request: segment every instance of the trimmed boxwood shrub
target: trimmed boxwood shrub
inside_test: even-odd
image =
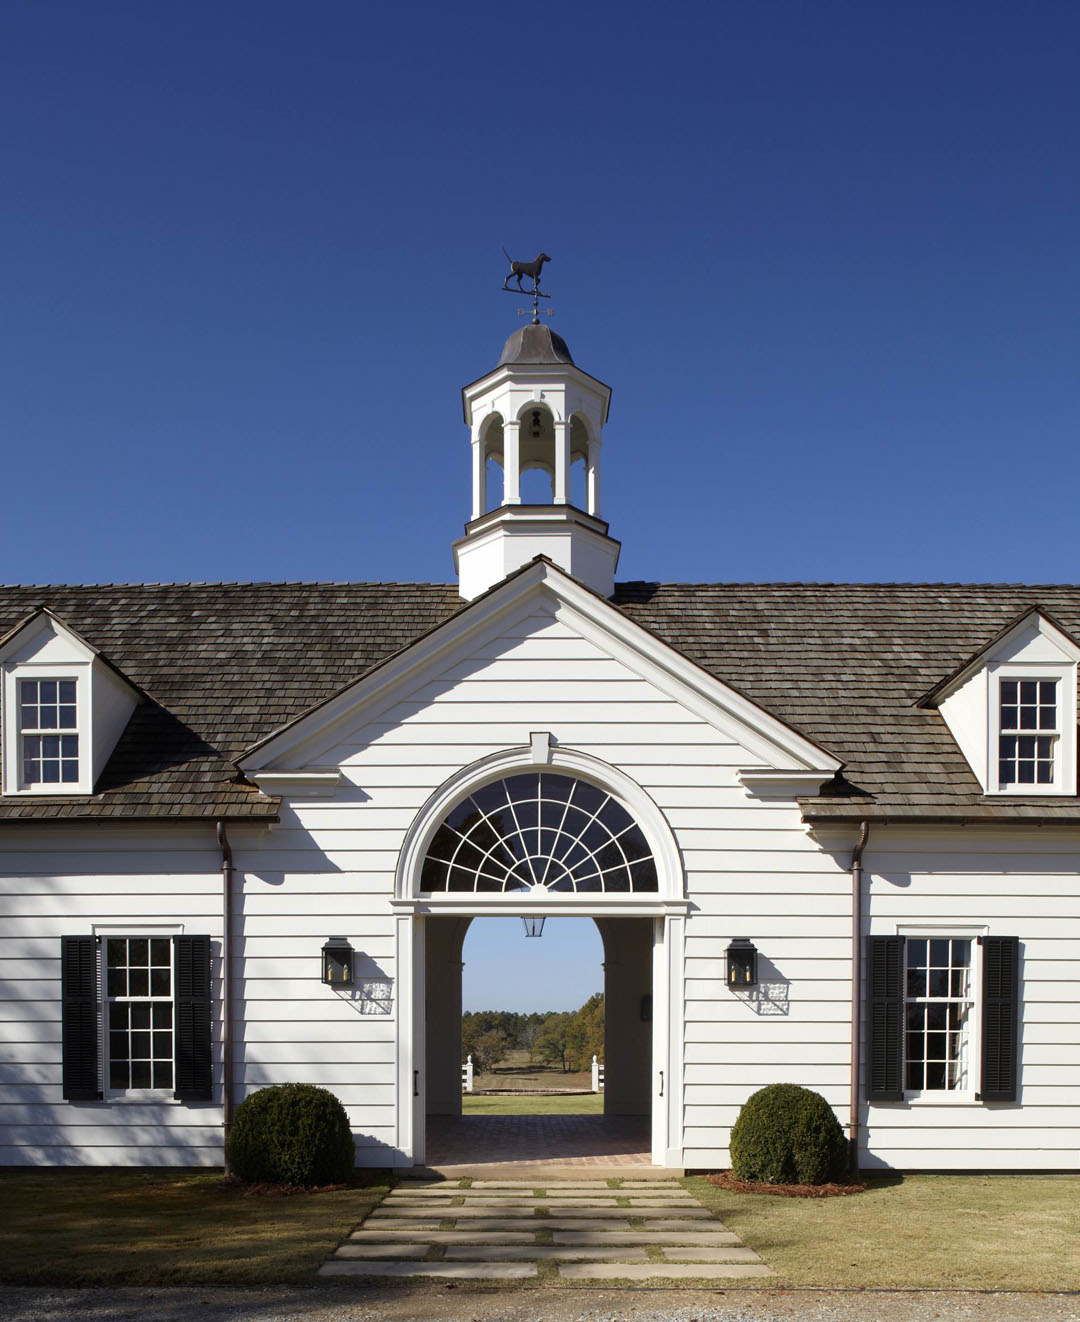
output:
[[[348,1119],[340,1101],[328,1090],[309,1084],[291,1083],[260,1089],[245,1099],[236,1110],[225,1149],[229,1172],[246,1182],[317,1186],[346,1181],[354,1169],[354,1146]]]
[[[846,1168],[848,1145],[841,1126],[829,1104],[819,1093],[797,1085],[784,1083],[769,1085],[752,1094],[743,1105],[731,1133],[730,1145],[733,1174],[739,1179],[770,1184],[825,1184],[839,1177]]]

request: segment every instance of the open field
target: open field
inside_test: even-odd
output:
[[[563,1090],[588,1092],[591,1088],[591,1070],[565,1073],[559,1068],[531,1062],[529,1051],[514,1049],[494,1071],[474,1075],[474,1089],[509,1089],[527,1091]]]

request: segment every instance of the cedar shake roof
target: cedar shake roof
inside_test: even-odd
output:
[[[844,774],[819,797],[801,801],[808,820],[1080,820],[1077,797],[985,797],[938,712],[915,704],[1027,609],[1039,606],[1072,635],[1080,635],[1080,586],[917,584],[658,584],[635,582],[618,585],[612,601],[637,623],[844,761]],[[122,736],[92,797],[0,797],[0,820],[275,818],[278,804],[243,782],[235,764],[241,753],[464,607],[453,584],[260,583],[0,587],[0,637],[42,605],[61,617],[147,695]]]

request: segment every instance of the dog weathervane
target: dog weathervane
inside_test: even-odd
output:
[[[540,312],[538,300],[551,298],[550,294],[542,293],[539,288],[543,264],[552,260],[548,254],[542,252],[532,261],[527,262],[514,260],[503,246],[503,251],[510,265],[510,269],[504,279],[503,290],[507,292],[528,294],[532,297],[533,324],[539,324]],[[522,284],[522,277],[532,278],[533,286],[531,290],[525,290]],[[517,289],[510,288],[509,281],[516,277]],[[551,315],[550,309],[543,309],[547,315]],[[528,315],[523,309],[520,315]]]

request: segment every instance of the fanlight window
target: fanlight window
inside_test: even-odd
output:
[[[484,786],[455,807],[436,832],[423,865],[421,880],[422,892],[510,892],[540,889],[556,892],[657,892],[656,866],[646,838],[626,809],[603,790],[583,781],[553,773],[525,773]]]

